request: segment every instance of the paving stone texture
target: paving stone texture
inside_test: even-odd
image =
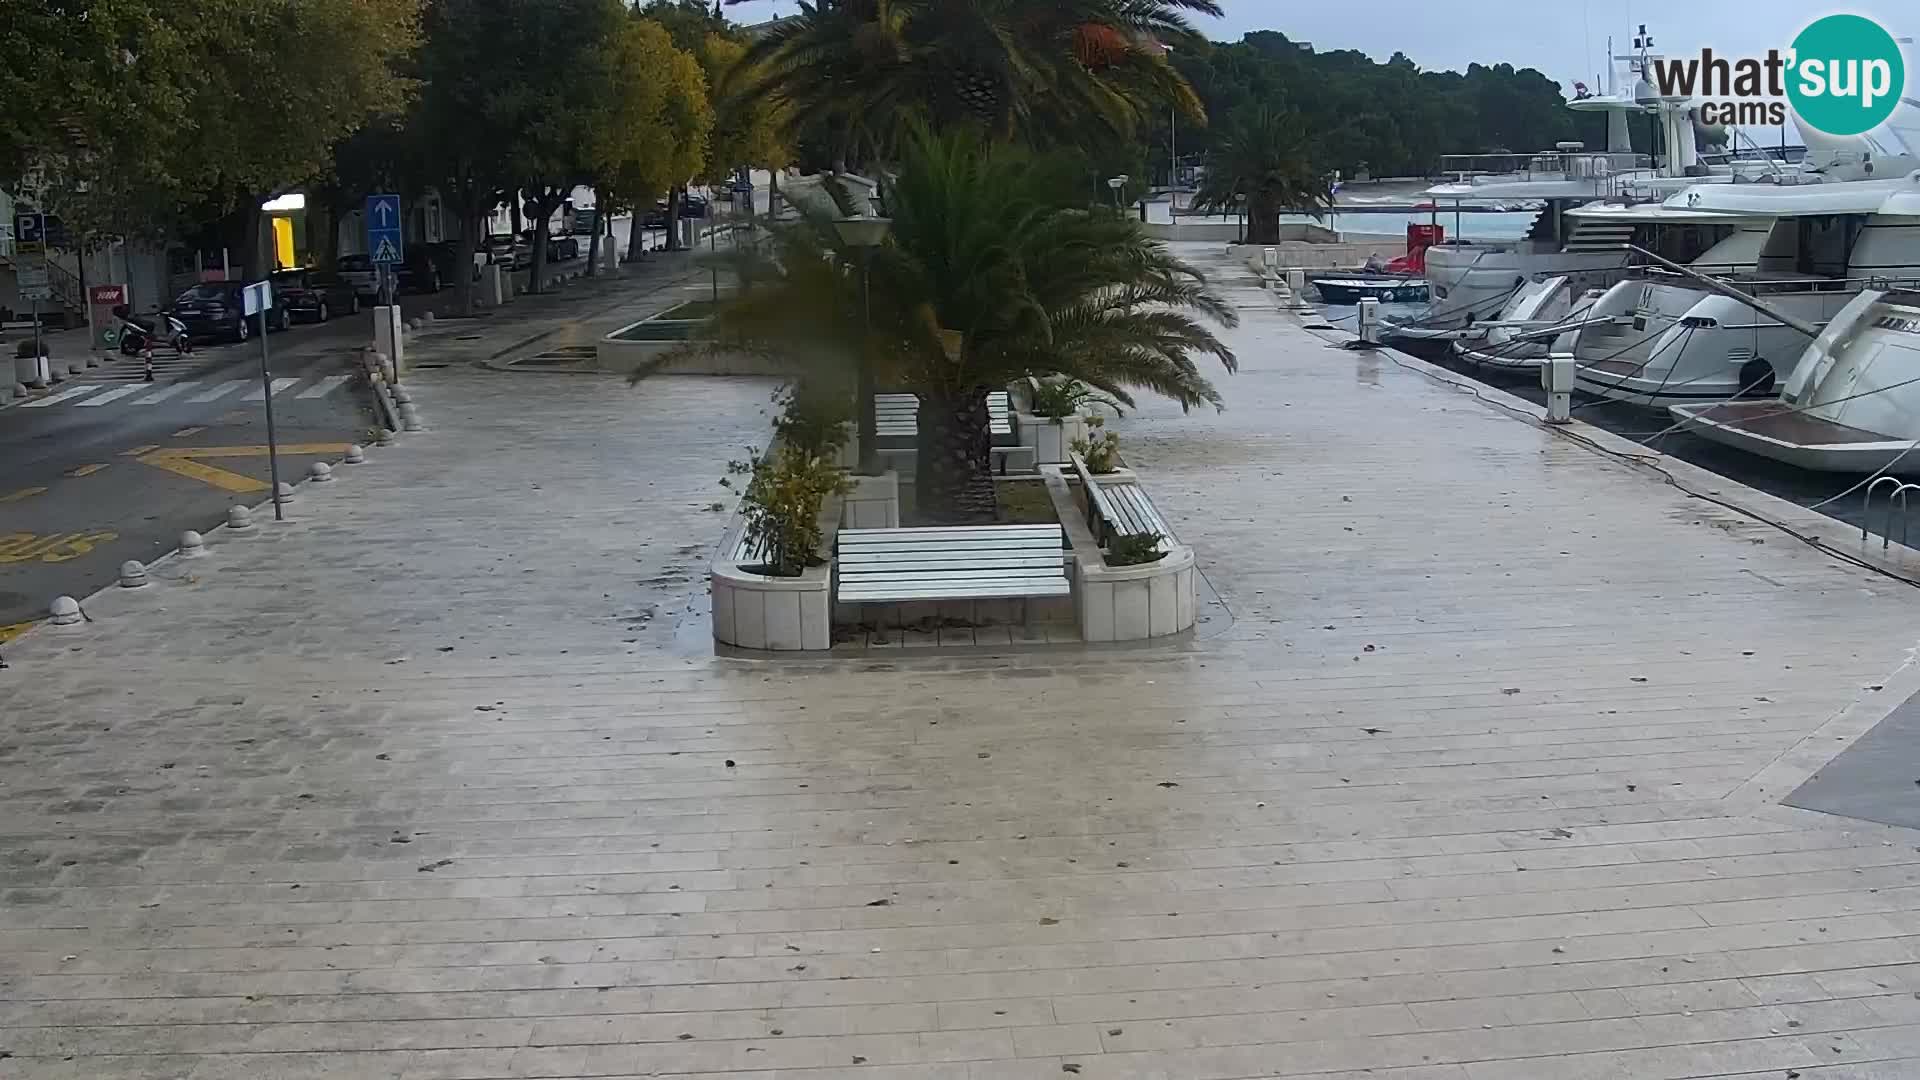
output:
[[[1848,1080],[1920,1076],[1920,842],[1916,833],[1777,805],[1904,691],[1917,620],[1912,589],[1835,559],[1388,359],[1340,351],[1299,330],[1216,249],[1195,248],[1226,277],[1244,317],[1226,413],[1187,416],[1154,405],[1117,426],[1154,495],[1235,615],[1230,632],[1172,648],[753,662],[711,656],[700,571],[725,525],[714,480],[768,425],[764,381],[660,377],[633,390],[616,380],[446,368],[411,384],[431,429],[299,493],[291,524],[209,536],[208,559],[157,565],[150,589],[94,597],[78,633],[37,630],[7,648],[0,695],[0,1076],[37,1080],[600,1077],[759,1080],[1201,1079],[1564,1080],[1701,1077]]]

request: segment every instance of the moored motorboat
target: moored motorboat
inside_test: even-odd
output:
[[[1805,469],[1827,472],[1920,474],[1920,293],[1870,290],[1856,294],[1803,353],[1778,399],[1673,405],[1669,411],[1681,427],[1703,438]]]
[[[1365,299],[1394,303],[1425,303],[1429,295],[1428,282],[1419,278],[1377,277],[1340,277],[1336,278],[1315,278],[1310,281],[1325,303],[1333,305],[1354,305]]]

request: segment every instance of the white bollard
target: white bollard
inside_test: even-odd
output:
[[[236,505],[229,510],[227,525],[230,531],[249,531],[255,527],[250,509],[244,506]]]
[[[149,580],[146,568],[142,563],[136,560],[129,560],[122,563],[119,572],[119,585],[124,589],[136,589],[148,586]]]
[[[179,542],[179,557],[185,559],[192,559],[206,556],[207,552],[202,534],[192,530],[188,530],[182,533]]]
[[[401,405],[410,404],[414,401],[409,389],[403,385],[394,389],[393,394],[395,402]]]
[[[48,607],[52,624],[56,626],[72,626],[82,623],[83,615],[77,601],[69,596],[62,595],[55,598]]]
[[[396,441],[394,432],[388,429],[382,428],[378,433],[376,437],[376,446],[383,447],[390,447],[394,445]]]
[[[295,496],[295,490],[290,483],[283,481],[278,484],[276,489],[277,501],[283,506],[291,503]]]
[[[374,307],[374,333],[373,346],[375,350],[388,358],[393,368],[403,371],[405,367],[404,352],[404,333],[401,310],[397,305],[387,306],[383,305]],[[393,381],[394,375],[389,371],[388,380]]]
[[[362,446],[356,444],[350,446],[344,455],[343,462],[350,465],[364,464],[366,459],[364,450]]]
[[[400,405],[399,411],[404,431],[411,432],[418,432],[424,430],[417,408],[411,402]]]
[[[309,480],[314,483],[330,483],[334,481],[331,466],[325,462],[313,462],[309,469]]]

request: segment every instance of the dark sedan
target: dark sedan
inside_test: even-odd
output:
[[[334,314],[356,314],[361,310],[357,287],[338,275],[302,268],[276,271],[271,277],[276,303],[284,305],[289,317],[295,321],[325,322]]]
[[[243,293],[245,284],[238,282],[208,282],[189,288],[176,298],[170,310],[172,315],[186,325],[189,336],[195,340],[222,340],[242,342],[264,330],[285,330],[290,322],[290,314],[284,298],[276,294],[272,310],[249,317],[244,315]]]

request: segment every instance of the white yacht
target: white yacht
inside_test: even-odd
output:
[[[1854,295],[1803,354],[1777,400],[1675,405],[1669,411],[1687,430],[1713,441],[1809,470],[1864,474],[1887,470],[1908,475],[1920,473],[1920,292],[1868,290]],[[1919,203],[1912,210],[1920,221]]]
[[[1496,316],[1455,333],[1452,348],[1457,359],[1493,369],[1526,370],[1536,369],[1553,356],[1570,356],[1575,335],[1593,306],[1625,273],[1623,244],[1631,244],[1709,274],[1727,274],[1754,269],[1771,225],[1771,220],[1701,212],[1657,202],[1607,201],[1571,208],[1566,216],[1575,222],[1565,253],[1608,256],[1523,283]]]
[[[1772,397],[1809,344],[1806,333],[1790,324],[1823,327],[1862,289],[1920,280],[1920,221],[1907,200],[1920,189],[1920,169],[1892,179],[1808,185],[1749,184],[1700,186],[1668,199],[1669,206],[1695,214],[1723,214],[1772,222],[1753,267],[1714,278],[1785,317],[1784,321],[1688,277],[1659,268],[1633,270],[1587,309],[1569,348],[1578,366],[1575,388],[1584,394],[1662,410],[1675,403],[1724,400],[1739,396]],[[1908,171],[1920,163],[1897,158]]]
[[[1642,25],[1631,53],[1614,57],[1606,94],[1576,98],[1567,105],[1575,110],[1606,115],[1608,150],[1593,154],[1570,142],[1545,155],[1447,158],[1442,164],[1454,179],[1426,190],[1440,222],[1446,206],[1535,199],[1545,204],[1525,238],[1515,241],[1471,241],[1456,236],[1426,250],[1424,276],[1430,284],[1430,308],[1409,337],[1430,337],[1491,319],[1509,319],[1501,310],[1532,286],[1565,274],[1577,285],[1628,265],[1621,232],[1605,229],[1605,220],[1579,212],[1596,203],[1658,202],[1684,190],[1710,184],[1814,184],[1881,178],[1906,172],[1916,165],[1905,153],[1918,109],[1903,107],[1889,123],[1890,138],[1825,136],[1800,124],[1807,146],[1803,159],[1792,163],[1767,157],[1741,158],[1728,151],[1730,131],[1700,123],[1693,98],[1659,95],[1647,78],[1651,62],[1660,59]],[[1651,117],[1658,127],[1658,160],[1630,153],[1629,129],[1634,119]]]

